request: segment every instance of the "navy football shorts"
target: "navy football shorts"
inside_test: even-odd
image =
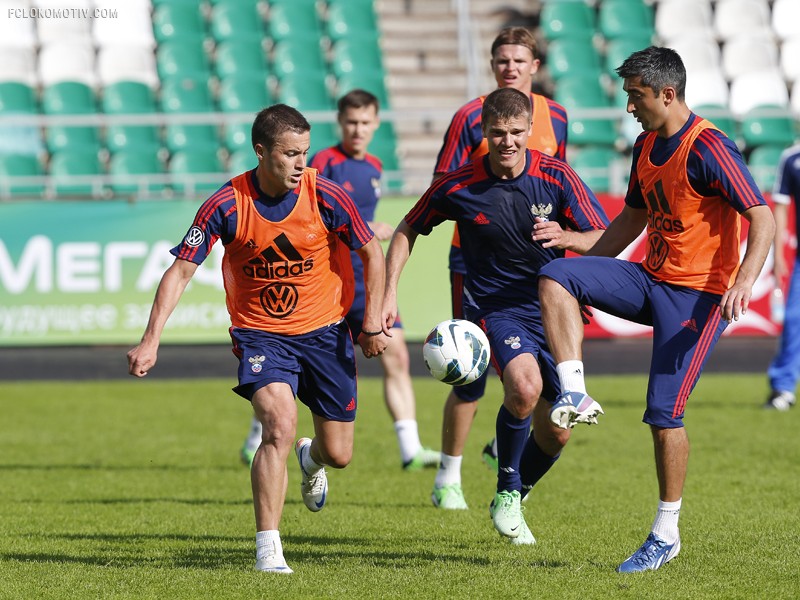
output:
[[[558,282],[582,303],[618,317],[653,327],[653,348],[647,394],[647,406],[643,419],[645,423],[663,428],[681,427],[686,403],[712,350],[728,323],[721,318],[720,300],[721,296],[659,281],[645,270],[640,263],[605,257],[580,257],[554,260],[540,271],[540,276],[550,278]]]
[[[240,360],[238,372],[239,385],[232,390],[250,401],[257,390],[271,383],[282,382],[290,386],[295,396],[315,414],[331,421],[351,422],[355,419],[357,403],[356,366],[353,342],[347,325],[343,320],[335,324],[304,334],[293,336],[275,334],[251,329],[230,328],[234,353]]]

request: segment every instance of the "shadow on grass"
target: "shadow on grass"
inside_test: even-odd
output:
[[[92,471],[174,471],[184,471],[188,472],[197,471],[220,471],[225,472],[242,470],[240,466],[186,465],[112,465],[88,464],[0,464],[0,471],[22,471],[26,470],[45,471],[79,470]]]
[[[91,544],[74,553],[64,552],[16,552],[0,554],[0,560],[36,563],[56,563],[119,568],[152,568],[249,569],[256,558],[251,537],[175,534],[61,533],[27,537]],[[444,562],[469,566],[487,566],[492,563],[489,559],[471,554],[437,551],[433,549],[397,551],[387,550],[385,540],[349,537],[287,536],[285,551],[288,559],[294,564],[318,565],[327,561],[351,560],[381,568],[402,569],[418,569],[422,564]]]

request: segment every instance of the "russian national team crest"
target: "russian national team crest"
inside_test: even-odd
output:
[[[531,206],[531,212],[534,217],[538,217],[543,219],[548,220],[553,208],[551,202],[546,205],[539,203]]]
[[[251,363],[251,371],[254,373],[260,373],[263,367],[262,363],[265,361],[266,357],[263,355],[258,355],[251,357],[247,360]]]
[[[511,336],[503,341],[504,343],[512,348],[512,349],[517,350],[521,348],[520,340],[520,336]]]

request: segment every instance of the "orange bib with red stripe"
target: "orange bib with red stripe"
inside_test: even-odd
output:
[[[349,309],[353,299],[353,273],[349,250],[339,238],[327,229],[320,214],[316,196],[316,169],[305,168],[298,190],[297,202],[289,214],[279,222],[268,221],[259,213],[250,194],[246,173],[232,180],[238,218],[237,230],[234,240],[226,246],[223,261],[223,272],[228,310],[234,327],[262,330],[285,335],[303,334],[341,320]]]
[[[721,295],[728,290],[738,270],[740,257],[740,235],[741,223],[738,212],[720,196],[703,197],[693,189],[688,178],[686,165],[693,143],[703,130],[715,126],[703,119],[689,130],[674,153],[663,166],[655,166],[649,158],[656,138],[656,133],[648,135],[637,163],[637,172],[642,193],[648,208],[647,249],[643,267],[661,281]]]

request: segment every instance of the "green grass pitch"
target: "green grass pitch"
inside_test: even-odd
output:
[[[292,456],[289,465],[289,491],[281,528],[286,557],[295,575],[279,576],[254,572],[254,529],[248,472],[238,461],[238,451],[249,424],[249,406],[230,391],[233,380],[0,383],[0,598],[351,598],[800,598],[800,476],[800,408],[784,415],[760,410],[766,388],[763,375],[705,375],[689,401],[687,423],[692,449],[681,521],[683,548],[679,557],[658,572],[621,576],[613,568],[643,541],[654,517],[657,495],[649,430],[642,423],[644,376],[591,377],[588,387],[607,412],[597,427],[577,427],[568,448],[526,505],[525,515],[538,542],[534,547],[514,548],[494,532],[486,509],[496,481],[480,460],[480,448],[491,438],[501,390],[495,379],[481,406],[466,449],[463,470],[469,512],[436,511],[429,501],[434,472],[402,473],[393,429],[382,401],[380,379],[361,381],[355,457],[348,469],[331,473],[329,503],[320,514],[309,513],[299,497],[299,472]],[[446,386],[429,378],[415,379],[422,442],[437,446]],[[298,434],[311,434],[309,412],[301,406]]]

